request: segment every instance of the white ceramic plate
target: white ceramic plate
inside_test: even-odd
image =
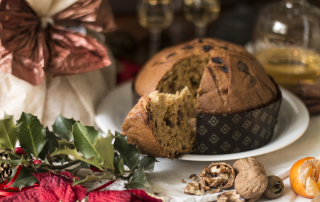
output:
[[[255,156],[268,153],[282,148],[292,143],[302,136],[307,128],[309,123],[309,115],[307,110],[303,103],[293,94],[284,88],[280,88],[282,92],[283,98],[282,104],[281,106],[277,124],[274,135],[270,142],[264,146],[260,148],[244,152],[228,154],[212,155],[207,155],[187,154],[179,158],[182,160],[197,161],[212,161],[231,160]],[[97,109],[97,114],[95,119],[97,124],[104,133],[107,133],[110,129],[114,134],[114,131],[122,132],[121,126],[130,110],[131,110],[133,106],[131,82],[128,82],[116,88],[106,96]]]

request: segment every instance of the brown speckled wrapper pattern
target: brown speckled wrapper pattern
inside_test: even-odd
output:
[[[229,114],[197,114],[196,154],[225,154],[241,152],[256,149],[265,145],[270,141],[273,135],[279,112],[282,99],[281,92],[278,90],[278,96],[276,100],[268,105],[257,109],[246,112]]]

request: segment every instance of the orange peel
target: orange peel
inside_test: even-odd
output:
[[[289,178],[290,176],[290,183],[293,190],[299,195],[308,198],[313,198],[318,194],[320,193],[320,160],[316,159],[313,157],[306,157],[308,158],[301,159],[296,162],[291,168]]]

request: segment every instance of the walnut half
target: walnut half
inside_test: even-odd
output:
[[[188,183],[184,190],[185,195],[186,194],[195,195],[204,195],[204,190],[200,188],[200,185],[198,181],[190,181],[192,182]]]
[[[208,189],[213,188],[226,189],[232,187],[234,182],[235,177],[235,173],[233,168],[229,164],[223,163],[212,163],[209,167],[205,167],[201,174],[199,175],[200,183],[201,188],[205,190],[210,190]]]

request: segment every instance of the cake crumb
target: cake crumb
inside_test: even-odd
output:
[[[213,189],[214,190],[207,192],[211,194],[217,193],[223,191],[220,189]]]
[[[182,178],[182,183],[186,183],[187,182],[183,179]]]
[[[196,174],[192,174],[188,177],[193,180],[197,179],[197,175]]]

